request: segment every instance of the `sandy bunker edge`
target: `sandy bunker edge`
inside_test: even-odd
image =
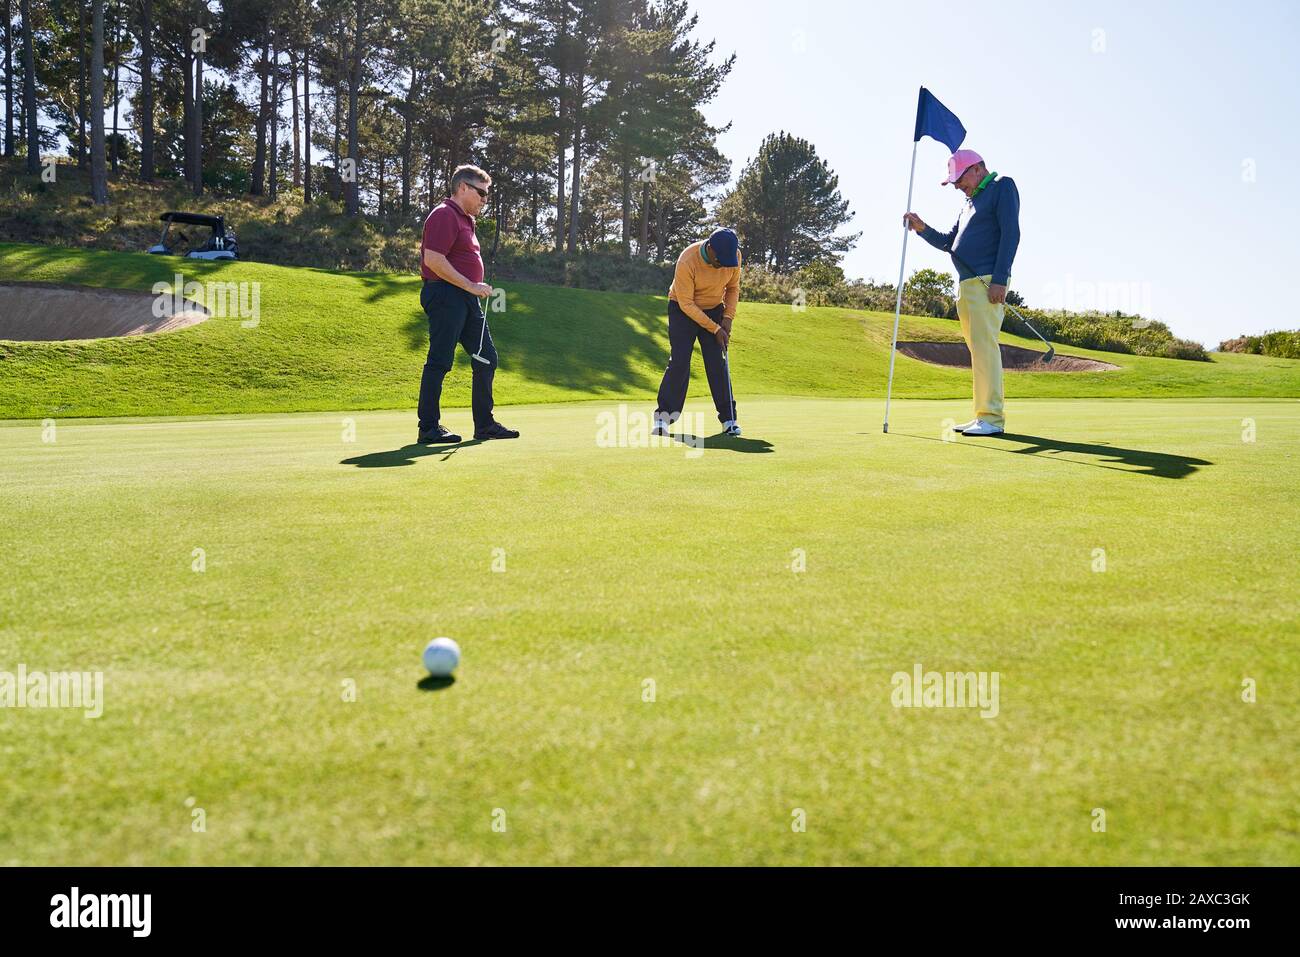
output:
[[[136,336],[177,331],[206,321],[211,315],[203,305],[187,300],[177,303],[170,294],[156,295],[150,292],[56,283],[0,281],[0,341],[66,341]]]
[[[1119,369],[1120,366],[1100,360],[1057,353],[1050,363],[1044,363],[1042,359],[1043,353],[1012,345],[1000,344],[1003,369],[1009,371],[1057,372],[1061,373],[1109,371]],[[964,342],[900,342],[896,343],[899,352],[917,360],[948,367],[971,368],[970,352]]]

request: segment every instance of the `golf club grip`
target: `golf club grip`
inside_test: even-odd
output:
[[[977,278],[986,290],[990,287],[984,281],[982,277],[975,273],[973,269],[953,251],[949,250],[950,256],[959,267],[971,273],[973,278]]]

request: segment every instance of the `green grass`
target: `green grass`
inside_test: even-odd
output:
[[[261,324],[247,330],[237,317],[214,319],[181,332],[127,339],[56,343],[0,343],[0,418],[82,417],[414,408],[428,332],[418,301],[419,280],[413,276],[329,272],[252,263],[208,264],[144,255],[0,243],[0,280],[47,281],[147,290],[183,267],[192,280],[260,283]],[[497,391],[501,403],[533,403],[611,397],[650,401],[667,360],[666,299],[507,282],[507,312],[492,317],[493,334],[502,356]],[[785,305],[744,303],[739,312],[733,362],[736,390],[745,395],[876,397],[884,393],[893,316],[833,308],[795,312]],[[1216,355],[1210,363],[1116,355],[1069,347],[1060,351],[1117,362],[1122,369],[1098,374],[1018,373],[1008,376],[1008,398],[1300,396],[1300,361],[1233,354]],[[894,395],[913,398],[969,396],[969,373],[899,357]],[[956,322],[906,317],[902,339],[958,339]],[[468,403],[469,360],[461,354],[445,388],[449,406]],[[695,370],[692,395],[704,395],[702,369]],[[1004,335],[1004,341],[1037,349],[1037,342]]]
[[[0,557],[0,670],[102,670],[108,699],[101,719],[61,710],[1,708],[0,864],[448,863],[1300,864],[1293,729],[1300,723],[1300,606],[1296,605],[1300,362],[1235,354],[1200,363],[1062,349],[1119,363],[1120,371],[1090,374],[1008,374],[1009,438],[943,441],[943,422],[969,417],[969,374],[898,357],[891,435],[879,433],[892,316],[742,303],[732,361],[746,438],[690,448],[601,447],[599,415],[649,411],[666,356],[663,298],[507,283],[509,312],[493,318],[502,420],[523,430],[522,440],[445,449],[409,446],[426,335],[414,277],[239,264],[186,264],[192,278],[261,282],[262,322],[253,330],[228,317],[169,335],[72,343],[0,343]],[[0,244],[0,280],[67,282],[147,290],[182,263],[155,256]],[[890,676],[920,663],[926,670],[1000,673],[1000,714],[892,707]],[[420,648],[437,634],[457,638],[466,658],[449,688],[421,688]],[[449,426],[468,428],[468,365],[463,356],[447,384]],[[957,339],[956,323],[905,317],[903,339]],[[1092,832],[1093,808],[1106,809],[1107,832]],[[807,812],[807,833],[791,832],[793,810]],[[1241,701],[1245,678],[1258,683],[1258,702]],[[206,833],[191,830],[193,808],[206,814]]]
[[[59,422],[51,444],[34,421],[0,425],[5,523],[0,528],[0,669],[104,670],[107,706],[98,721],[70,711],[0,709],[5,785],[0,792],[0,862],[22,864],[453,863],[1300,864],[1294,731],[1300,721],[1300,614],[1296,601],[1300,403],[1276,400],[1016,401],[1011,422],[1020,434],[1052,437],[941,441],[941,421],[967,413],[967,400],[898,402],[891,435],[881,436],[879,401],[751,398],[740,389],[747,438],[706,448],[597,448],[597,415],[618,401],[515,408],[501,417],[525,431],[521,440],[445,449],[409,447],[410,412]],[[928,669],[1000,672],[1000,715],[891,707],[891,675],[920,663]],[[453,686],[423,691],[419,651],[436,634],[457,638],[466,656]],[[789,342],[775,316],[758,321],[747,351]],[[1243,678],[1258,682],[1258,703],[1240,700]],[[206,813],[206,833],[191,831],[191,804]],[[1106,809],[1107,832],[1092,833],[1092,809]],[[863,361],[825,349],[832,369]],[[807,833],[790,830],[794,808],[807,812]],[[191,571],[193,548],[206,549],[206,572]],[[759,375],[737,344],[738,374]],[[355,418],[356,443],[341,441],[345,417]],[[505,549],[506,571],[492,572],[493,549]],[[492,831],[495,808],[505,809],[506,833]],[[806,572],[790,570],[796,548],[806,553]],[[1257,441],[1243,442],[1243,419],[1253,419]],[[342,701],[343,682],[356,682],[357,701]],[[1091,570],[1100,547],[1108,570]]]

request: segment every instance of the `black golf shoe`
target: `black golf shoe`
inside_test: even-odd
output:
[[[440,425],[432,429],[418,432],[417,444],[425,445],[432,444],[446,444],[459,443],[463,438]]]
[[[474,437],[477,440],[512,439],[519,437],[520,433],[516,430],[509,429],[498,422],[494,422],[484,428],[475,430]]]

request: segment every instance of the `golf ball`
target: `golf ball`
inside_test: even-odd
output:
[[[438,637],[429,642],[424,650],[422,658],[425,667],[434,677],[445,677],[451,675],[460,662],[460,650],[458,645],[453,639],[445,637]]]

